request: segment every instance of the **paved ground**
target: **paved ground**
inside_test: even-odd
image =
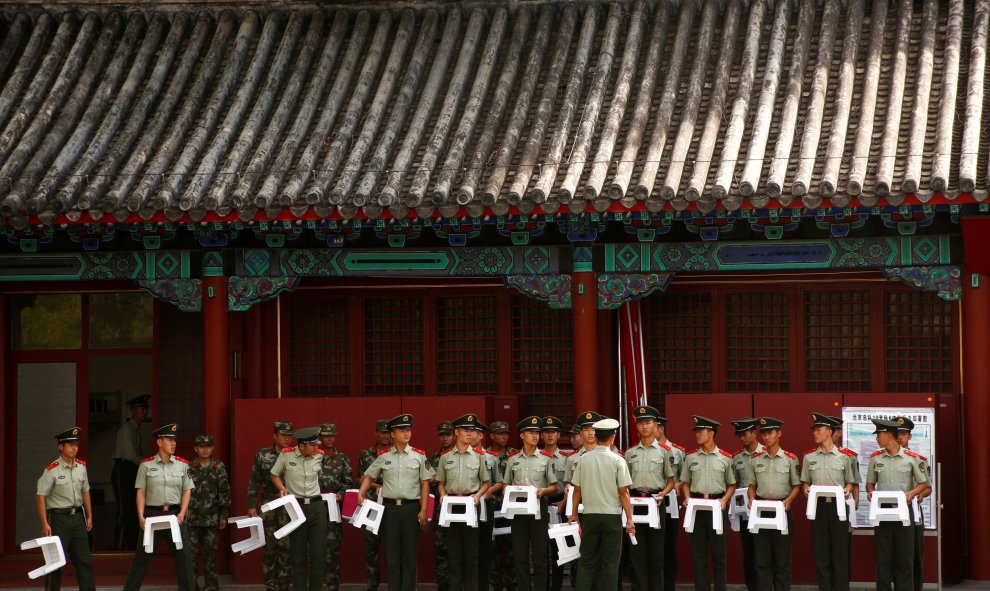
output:
[[[943,589],[966,591],[979,589],[990,590],[990,582],[983,582],[968,581],[955,585],[945,585]],[[264,587],[255,585],[237,585],[230,582],[221,580],[221,591],[264,591]],[[853,591],[862,591],[876,589],[873,583],[854,583],[852,587]],[[340,591],[364,591],[364,585],[342,585]],[[144,586],[143,591],[174,591],[174,587],[160,586],[162,587]],[[792,587],[792,591],[815,591],[818,587],[798,585]],[[421,584],[418,588],[423,591],[435,591],[435,584]],[[746,586],[740,585],[728,585],[729,591],[744,591]],[[678,591],[692,591],[694,586],[683,584],[678,586]],[[121,587],[98,587],[98,591],[116,591]],[[926,585],[926,589],[934,590],[938,588],[933,585]],[[382,585],[379,589],[385,591],[386,587]],[[565,590],[570,589],[569,585],[565,586]]]

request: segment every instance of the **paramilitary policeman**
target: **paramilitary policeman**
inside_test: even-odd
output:
[[[757,418],[742,418],[730,422],[735,429],[735,435],[739,437],[743,447],[733,453],[733,467],[738,489],[746,489],[749,485],[748,470],[751,456],[757,452],[763,450],[763,446],[758,441],[758,429]],[[753,591],[757,591],[754,544],[753,534],[748,531],[748,517],[742,516],[740,520],[740,527],[739,531],[742,550],[744,576],[747,589]]]
[[[910,523],[904,526],[901,522],[883,521],[874,529],[876,552],[876,588],[880,591],[911,591],[914,587],[913,575],[915,514],[910,502],[928,488],[927,464],[917,453],[903,448],[898,444],[896,437],[900,422],[872,419],[879,449],[871,455],[866,478],[867,494],[871,500],[875,490],[904,492],[909,507]]]
[[[189,538],[185,520],[194,484],[189,474],[189,465],[187,460],[174,455],[177,442],[178,424],[166,424],[151,433],[158,447],[158,453],[142,461],[135,482],[138,517],[140,528],[145,529],[145,518],[164,515],[175,515],[180,525],[181,548],[177,547],[170,537],[166,538],[174,560],[178,589],[191,591],[195,586],[192,564],[188,552]],[[141,586],[149,565],[154,556],[141,547],[135,553],[124,587],[124,591],[137,591]]]
[[[656,423],[660,415],[658,410],[650,406],[641,406],[632,410],[641,442],[625,451],[624,457],[631,477],[630,494],[635,497],[655,498],[662,508],[667,493],[674,487],[673,458],[670,446],[658,442],[656,438]],[[637,544],[630,547],[630,559],[632,563],[635,585],[637,591],[661,591],[663,587],[663,570],[661,566],[664,560],[664,531],[644,524],[635,524]]]
[[[139,465],[149,451],[146,441],[147,430],[143,425],[147,419],[151,395],[141,395],[126,401],[131,417],[117,430],[111,480],[117,504],[117,510],[115,530],[115,544],[118,550],[133,550],[137,547],[139,530],[137,518],[135,482]]]
[[[578,521],[578,505],[584,504],[584,512],[580,519],[582,530],[582,549],[576,587],[578,591],[606,591],[618,589],[619,580],[618,570],[622,544],[623,529],[621,515],[625,514],[626,521],[625,532],[635,535],[636,529],[632,517],[629,488],[632,483],[628,467],[622,456],[611,451],[619,424],[615,419],[603,418],[592,425],[596,433],[597,447],[586,453],[574,472],[572,480],[574,491],[572,512],[568,519],[571,524]]]
[[[435,527],[433,532],[435,572],[437,591],[448,591],[450,585],[448,551],[447,544],[445,538],[448,528]],[[426,465],[436,474],[440,456],[450,451],[454,442],[454,428],[451,421],[442,421],[437,425],[438,447],[436,452],[428,456]],[[430,485],[430,493],[439,500],[439,490],[437,481],[435,476]],[[438,523],[440,507],[440,503],[436,502],[434,508],[434,512],[432,516],[434,523]]]
[[[920,591],[924,585],[923,569],[924,557],[924,542],[925,526],[922,518],[922,524],[915,524],[915,550],[913,574],[914,586],[916,590]],[[910,449],[910,443],[915,425],[910,418],[902,416],[891,419],[898,424],[897,437],[898,444],[906,450]],[[927,457],[919,454],[919,459],[926,463],[929,482],[929,487],[919,495],[919,502],[930,495],[933,490],[931,464]]]
[[[667,497],[661,516],[664,535],[664,547],[663,578],[664,591],[674,591],[676,587],[677,569],[678,565],[677,558],[677,548],[680,531],[677,520],[666,511],[666,507],[672,502],[672,497]],[[671,454],[673,458],[673,464],[675,483],[675,490],[677,490],[681,471],[686,452],[684,447],[669,440],[666,434],[666,426],[668,419],[662,416],[657,418],[656,429],[657,441],[661,444],[669,445]]]
[[[323,453],[323,465],[321,471],[320,489],[322,493],[335,493],[338,504],[343,500],[343,496],[353,481],[354,476],[349,456],[336,448],[336,438],[337,434],[336,425],[332,423],[325,423],[320,425],[321,449]],[[338,591],[340,584],[340,550],[343,538],[343,528],[341,523],[332,522],[328,520],[326,554],[326,583],[329,591]]]
[[[455,445],[439,457],[436,476],[440,502],[446,495],[466,497],[470,496],[476,508],[491,483],[483,449],[472,447],[474,428],[479,422],[476,414],[466,414],[453,421]],[[479,529],[457,521],[443,528],[436,528],[446,530],[445,536],[449,573],[449,586],[454,591],[478,591]]]
[[[699,447],[686,455],[680,477],[684,509],[688,498],[715,499],[720,501],[724,524],[726,510],[736,488],[736,481],[732,465],[732,454],[717,447],[714,438],[721,423],[696,414],[692,418],[696,442]],[[691,538],[692,562],[695,574],[695,590],[708,591],[710,587],[708,572],[708,556],[710,547],[715,591],[724,591],[726,587],[726,528],[720,535],[714,531],[711,511],[702,511],[697,514]]]
[[[75,569],[80,591],[92,591],[96,589],[87,532],[92,529],[92,515],[89,480],[85,462],[77,458],[81,428],[73,427],[55,436],[60,454],[58,458],[47,466],[37,483],[36,504],[41,526],[41,536],[59,536],[64,551],[73,564]],[[45,589],[56,591],[60,588],[62,569],[58,569],[46,576]]]
[[[495,505],[491,498],[494,490],[501,487],[501,473],[498,466],[498,455],[484,449],[484,432],[489,428],[479,421],[474,426],[471,431],[472,439],[472,446],[484,451],[483,457],[490,476],[490,484],[483,497],[485,500],[486,520],[479,524],[478,565],[478,589],[488,591],[491,571],[491,563],[493,540],[493,531],[495,523],[494,513]]]
[[[511,521],[511,536],[517,589],[524,591],[545,591],[547,587],[547,551],[549,540],[547,527],[548,511],[546,497],[559,490],[551,454],[538,449],[542,424],[541,416],[529,416],[516,425],[524,448],[509,454],[502,482],[507,486],[531,486],[535,488],[540,507],[540,515],[515,515]]]
[[[832,497],[818,497],[815,519],[811,523],[812,541],[819,588],[840,591],[848,591],[850,582],[848,525],[839,519],[834,503],[838,501]],[[803,454],[800,478],[805,496],[809,494],[811,485],[842,486],[847,497],[852,491],[854,480],[851,458],[835,445],[832,437],[835,424],[826,414],[814,412],[812,416],[812,436],[817,446]]]
[[[833,432],[832,437],[834,445],[837,446],[840,452],[849,457],[854,479],[853,485],[849,495],[853,499],[854,507],[858,507],[860,503],[860,484],[862,481],[860,459],[858,453],[851,449],[842,446],[843,420],[841,417],[829,415],[825,417],[833,423]],[[853,568],[852,563],[853,559],[852,550],[852,534],[853,532],[852,521],[847,519],[848,524],[847,529],[847,539],[849,547],[849,570],[851,574]]]
[[[325,560],[327,535],[328,511],[320,491],[320,479],[324,455],[319,448],[319,427],[307,427],[294,432],[297,446],[284,448],[270,472],[272,481],[281,496],[292,495],[296,497],[305,517],[305,521],[289,534],[290,542],[290,558],[294,591],[321,591],[325,575],[326,564]],[[307,573],[307,558],[309,563],[309,572]]]
[[[480,559],[479,569],[488,559],[489,569],[488,576],[494,588],[493,591],[512,591],[516,590],[515,569],[511,568],[505,568],[504,565],[512,562],[513,558],[511,536],[502,535],[494,538],[489,556]],[[501,481],[505,475],[508,455],[517,450],[508,445],[510,435],[509,426],[506,421],[493,421],[490,426],[491,447],[486,451],[496,457],[500,481],[491,487],[486,494],[486,500],[493,508],[500,508],[503,501],[502,491],[504,487]],[[509,520],[503,518],[495,520],[495,528],[509,527]]]
[[[190,465],[189,472],[195,487],[192,491],[186,523],[188,528],[190,541],[190,560],[195,579],[198,556],[202,553],[204,560],[204,591],[215,591],[219,589],[216,561],[219,531],[226,527],[230,509],[230,484],[227,470],[223,462],[213,457],[214,442],[212,435],[200,434],[194,440],[194,447],[197,457]]]
[[[358,503],[363,504],[365,495],[373,481],[381,477],[384,512],[382,523],[388,579],[388,588],[392,591],[413,591],[416,587],[416,572],[418,556],[418,536],[420,527],[425,527],[428,519],[427,510],[429,486],[433,473],[428,466],[425,452],[409,445],[413,418],[410,413],[392,418],[388,423],[392,436],[392,447],[381,453],[362,476]]]
[[[248,516],[257,517],[261,505],[279,498],[279,493],[271,479],[271,470],[283,449],[291,445],[294,430],[292,422],[284,420],[275,420],[273,431],[273,444],[256,452],[248,482],[247,499]],[[266,541],[263,551],[262,567],[266,591],[288,591],[291,584],[291,577],[289,559],[289,537],[276,539],[274,533],[289,522],[286,511],[273,511],[263,514]]]
[[[564,476],[567,457],[558,447],[559,441],[563,427],[563,423],[559,418],[552,416],[543,417],[543,423],[541,429],[541,440],[544,450],[552,455],[552,460],[559,488],[557,492],[547,498],[548,505],[556,507],[564,498],[563,490]],[[562,590],[564,565],[557,565],[558,554],[556,544],[550,544],[549,563],[549,591],[558,591]],[[559,515],[561,510],[557,509]]]
[[[594,411],[586,411],[578,414],[575,420],[581,439],[581,446],[571,453],[565,464],[564,485],[565,500],[560,502],[558,513],[565,514],[567,509],[566,504],[566,496],[571,485],[573,474],[579,460],[587,453],[597,447],[597,441],[593,424],[605,417]],[[576,586],[578,570],[581,562],[576,560],[570,563],[572,571],[570,575],[572,586]]]
[[[375,424],[376,440],[374,445],[362,451],[359,455],[355,483],[359,487],[362,476],[381,452],[386,451],[391,447],[392,439],[387,419],[378,419]],[[363,528],[363,533],[365,541],[365,582],[367,591],[376,591],[380,581],[380,568],[379,553],[381,546],[381,537]],[[366,498],[375,500],[381,488],[381,482],[380,478],[373,481],[366,494]]]
[[[798,494],[800,483],[798,471],[798,457],[793,453],[783,450],[780,445],[782,421],[771,417],[757,419],[764,448],[753,453],[747,467],[748,496],[750,504],[755,499],[782,501],[788,522],[788,532],[793,531],[791,506]],[[779,530],[759,530],[753,537],[755,549],[756,589],[790,590],[792,575],[791,536]]]

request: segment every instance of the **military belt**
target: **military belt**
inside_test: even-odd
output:
[[[82,507],[73,507],[69,508],[53,508],[46,510],[52,514],[56,514],[73,515],[82,511]]]
[[[698,499],[720,499],[724,496],[725,492],[722,492],[709,494],[699,493],[691,493],[690,497]]]
[[[144,510],[152,510],[156,511],[178,513],[179,511],[179,506],[172,504],[164,504],[166,505],[154,506],[146,505]]]
[[[297,495],[293,495],[299,500],[303,503],[307,505],[314,501],[322,499],[320,495],[309,497]]]
[[[420,499],[402,499],[382,498],[382,504],[386,505],[390,505],[401,506],[404,504],[419,503]]]
[[[644,489],[632,489],[633,496],[642,497],[648,497],[653,496],[659,493],[661,489]]]

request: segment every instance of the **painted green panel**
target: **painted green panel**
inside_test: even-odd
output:
[[[445,252],[428,252],[424,251],[412,252],[404,252],[400,251],[387,253],[377,252],[356,252],[344,254],[342,267],[345,271],[360,272],[385,271],[439,271],[447,269],[450,264],[450,258]]]

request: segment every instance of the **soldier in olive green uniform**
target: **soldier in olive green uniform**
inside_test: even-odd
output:
[[[816,517],[811,523],[813,546],[819,589],[847,591],[850,583],[848,524],[839,520],[834,503],[841,502],[831,497],[819,497],[817,501]],[[851,458],[835,445],[832,438],[835,423],[824,414],[812,413],[812,434],[817,447],[804,453],[800,479],[803,483],[804,495],[808,495],[811,485],[839,486],[844,488],[846,495],[850,494],[853,487],[854,478]]]
[[[624,457],[631,477],[630,494],[635,497],[654,498],[662,508],[664,497],[674,487],[673,456],[668,445],[659,443],[656,438],[656,423],[660,415],[658,410],[649,406],[641,406],[632,410],[641,442],[625,451]],[[660,566],[664,560],[664,531],[644,524],[635,524],[637,543],[629,548],[636,589],[640,591],[661,591],[663,587],[663,570]]]
[[[751,457],[756,453],[763,450],[763,446],[759,442],[757,437],[758,433],[757,418],[744,418],[730,421],[743,446],[733,454],[733,468],[739,490],[749,487],[748,469]],[[753,534],[748,531],[748,517],[740,517],[740,537],[743,559],[743,568],[746,586],[749,591],[756,591],[757,587]]]
[[[597,442],[593,424],[605,417],[594,411],[586,411],[577,415],[575,419],[575,425],[578,429],[581,439],[581,446],[569,455],[565,463],[564,484],[565,501],[561,502],[559,511],[563,514],[566,510],[566,501],[567,489],[571,487],[571,483],[576,466],[583,455],[597,447]],[[570,575],[572,586],[576,586],[579,566],[580,561],[576,560],[570,563],[571,571]]]
[[[511,520],[511,538],[517,588],[523,591],[545,591],[547,587],[547,551],[549,540],[547,526],[548,515],[546,497],[555,493],[558,488],[557,479],[552,460],[552,454],[537,449],[542,423],[541,417],[531,416],[519,422],[517,426],[524,448],[509,454],[502,480],[506,486],[530,486],[535,487],[540,506],[540,515],[516,515]]]
[[[827,416],[825,417],[833,423],[833,433],[832,437],[834,445],[838,447],[839,451],[843,454],[849,457],[849,461],[852,469],[854,481],[851,489],[849,495],[853,500],[854,506],[858,507],[860,500],[860,483],[862,482],[860,460],[857,452],[851,449],[847,448],[841,446],[843,426],[843,419],[836,416]],[[849,571],[852,572],[852,535],[853,531],[852,520],[847,519],[847,539],[849,547]]]
[[[678,564],[677,559],[677,548],[680,531],[679,522],[666,511],[671,502],[671,498],[667,497],[663,503],[661,517],[664,536],[663,587],[665,591],[674,591],[676,587],[677,571]],[[668,419],[662,416],[657,418],[656,429],[656,436],[658,443],[669,446],[672,460],[676,490],[686,452],[684,447],[669,440],[666,435],[666,426]]]
[[[380,453],[362,477],[358,502],[362,505],[366,493],[375,479],[382,478],[382,501],[384,505],[382,523],[389,591],[413,591],[416,587],[416,576],[419,528],[426,526],[428,519],[427,513],[429,486],[433,473],[427,465],[425,452],[409,445],[413,416],[406,414],[398,416],[387,422],[392,434],[393,445],[390,449]]]
[[[683,502],[685,510],[688,498],[716,499],[720,501],[725,524],[725,512],[736,488],[736,480],[732,465],[732,454],[718,448],[714,439],[720,423],[702,416],[693,416],[695,438],[699,448],[686,455],[680,477]],[[713,528],[711,511],[699,511],[695,518],[694,530],[691,534],[692,562],[695,574],[695,590],[710,590],[708,571],[708,554],[710,546],[715,591],[726,590],[726,527],[720,535]]]
[[[375,424],[376,440],[374,445],[364,450],[359,454],[355,485],[360,487],[360,481],[362,476],[375,460],[379,453],[390,449],[392,441],[387,419],[378,419]],[[381,544],[381,537],[372,533],[366,529],[361,529],[365,542],[365,582],[367,591],[376,591],[380,581],[380,567],[379,552]],[[381,478],[373,481],[364,497],[376,501],[381,485]]]
[[[447,528],[435,527],[433,539],[434,544],[435,572],[437,591],[448,591],[450,585],[448,551],[447,543],[445,539]],[[454,429],[451,421],[442,421],[437,426],[437,433],[439,441],[437,452],[427,457],[427,465],[436,474],[440,456],[452,449],[454,438]],[[435,498],[439,499],[438,481],[434,478],[430,486],[430,492]],[[439,518],[440,503],[436,502],[432,518],[436,524]]]
[[[900,491],[905,493],[911,519],[910,525],[889,521],[882,521],[874,530],[876,553],[876,583],[878,591],[911,591],[914,587],[913,563],[914,557],[914,511],[911,505],[912,499],[925,492],[928,487],[927,462],[922,460],[917,453],[902,448],[897,442],[896,436],[900,422],[873,419],[879,450],[871,454],[866,481],[868,497],[872,498],[874,491]]]
[[[87,532],[92,529],[92,515],[89,480],[85,462],[77,458],[81,428],[73,427],[55,436],[60,453],[59,458],[49,464],[38,481],[36,503],[40,521],[42,537],[53,536],[59,537],[66,556],[71,560],[75,569],[80,591],[95,591],[95,584]],[[62,568],[46,576],[45,589],[55,591],[60,589]]]
[[[551,461],[553,465],[559,488],[557,492],[547,498],[548,504],[555,507],[565,500],[563,484],[567,456],[559,449],[558,444],[563,428],[563,423],[559,418],[552,416],[546,416],[541,427],[541,439],[543,450],[552,455]],[[558,556],[556,544],[550,544],[549,561],[549,591],[559,591],[562,589],[564,565],[557,565]],[[563,509],[557,508],[562,523],[567,517],[562,515]]]
[[[623,527],[620,516],[625,513],[626,523],[625,532],[635,535],[636,529],[632,516],[629,488],[632,482],[626,461],[618,454],[610,451],[619,425],[618,421],[605,418],[593,424],[598,445],[584,455],[574,472],[572,479],[574,490],[572,513],[567,520],[572,523],[579,521],[577,505],[584,504],[584,512],[580,519],[582,530],[581,554],[576,587],[578,591],[606,591],[618,589],[619,580],[618,570],[621,552]]]
[[[336,449],[336,425],[331,423],[325,423],[320,425],[321,450],[323,454],[323,462],[320,478],[320,489],[322,493],[333,493],[337,495],[338,508],[344,494],[353,481],[354,475],[349,457],[343,452]],[[329,591],[338,591],[340,584],[340,552],[343,536],[342,523],[328,522],[328,531],[326,551],[326,583]]]
[[[780,448],[782,421],[771,417],[759,418],[759,428],[764,441],[764,449],[753,453],[746,467],[749,486],[748,496],[751,503],[755,499],[782,501],[786,512],[789,532],[793,530],[791,506],[798,493],[800,486],[797,456]],[[753,535],[755,548],[756,588],[786,591],[790,589],[792,576],[791,535],[775,530],[761,530]]]
[[[270,471],[272,481],[282,497],[289,495],[295,496],[305,517],[305,521],[289,534],[290,542],[290,557],[294,591],[321,591],[325,576],[328,511],[320,491],[320,481],[323,463],[323,452],[318,448],[320,427],[310,427],[295,431],[294,436],[297,440],[297,446],[284,448]],[[307,573],[307,558],[309,563],[309,572]]]
[[[485,564],[489,565],[489,579],[492,583],[494,591],[514,591],[516,587],[514,568],[507,568],[503,567],[513,561],[511,536],[497,536],[493,541],[491,549],[487,556],[481,556],[479,563],[479,569]],[[509,435],[508,423],[504,421],[493,421],[491,425],[491,447],[486,451],[497,459],[497,469],[501,479],[497,485],[490,488],[486,495],[487,502],[492,511],[501,507],[503,500],[502,491],[504,487],[501,481],[505,474],[509,454],[517,450],[508,445]],[[494,526],[500,528],[509,526],[509,520],[504,519],[493,521]]]
[[[293,423],[283,420],[274,421],[273,445],[256,451],[248,483],[247,502],[248,516],[258,517],[260,506],[278,498],[279,493],[271,480],[270,471],[279,457],[282,449],[292,445]],[[291,580],[289,561],[289,538],[276,539],[274,533],[289,522],[286,511],[273,511],[263,514],[266,544],[264,548],[262,565],[266,591],[286,591],[290,588]]]
[[[922,524],[915,524],[915,552],[913,564],[913,579],[915,589],[919,591],[924,587],[923,565],[924,561],[924,542],[925,526],[922,518]],[[910,418],[901,416],[892,420],[898,424],[897,439],[899,445],[908,451],[913,430],[915,425]],[[919,455],[919,459],[926,463],[929,487],[919,495],[919,502],[931,494],[933,490],[931,468],[931,464],[925,456]]]
[[[192,563],[189,553],[189,538],[185,520],[194,484],[189,474],[189,465],[187,460],[174,455],[178,428],[178,424],[168,424],[152,432],[158,447],[158,453],[144,460],[139,467],[135,485],[139,526],[144,530],[146,518],[165,515],[175,515],[180,525],[181,550],[172,540],[170,535],[166,538],[174,560],[178,589],[185,591],[191,591],[195,586]],[[154,554],[145,551],[141,546],[135,553],[124,587],[124,591],[137,591],[140,587]]]
[[[490,484],[483,497],[486,501],[486,510],[485,521],[479,522],[478,567],[478,588],[484,591],[488,591],[491,578],[491,564],[493,541],[492,537],[495,521],[494,514],[495,504],[491,497],[501,486],[501,474],[498,464],[498,454],[484,449],[484,432],[489,428],[479,421],[473,428],[472,435],[472,446],[484,451],[483,457],[490,476]]]
[[[136,496],[134,485],[139,465],[149,451],[146,440],[147,431],[143,431],[142,424],[147,420],[151,395],[142,395],[128,400],[127,405],[131,416],[119,429],[116,436],[113,468],[111,474],[111,481],[117,505],[115,532],[115,545],[118,550],[133,550],[137,547],[139,530],[137,521]]]
[[[471,446],[474,427],[478,422],[477,414],[466,414],[453,421],[455,432],[455,446],[440,456],[437,467],[438,499],[442,501],[443,496],[471,496],[476,507],[490,485],[490,475],[486,463],[484,450]],[[450,588],[456,591],[478,591],[478,528],[462,523],[451,523],[448,527],[438,528],[446,530],[444,538],[447,543]]]
[[[209,435],[198,435],[193,442],[197,457],[190,466],[189,473],[195,486],[191,495],[188,514],[186,521],[191,544],[190,559],[195,577],[198,556],[202,553],[204,560],[204,591],[215,591],[219,590],[216,562],[219,530],[226,528],[230,507],[230,483],[225,465],[220,461],[212,457],[214,439]],[[201,589],[196,581],[197,589]]]

